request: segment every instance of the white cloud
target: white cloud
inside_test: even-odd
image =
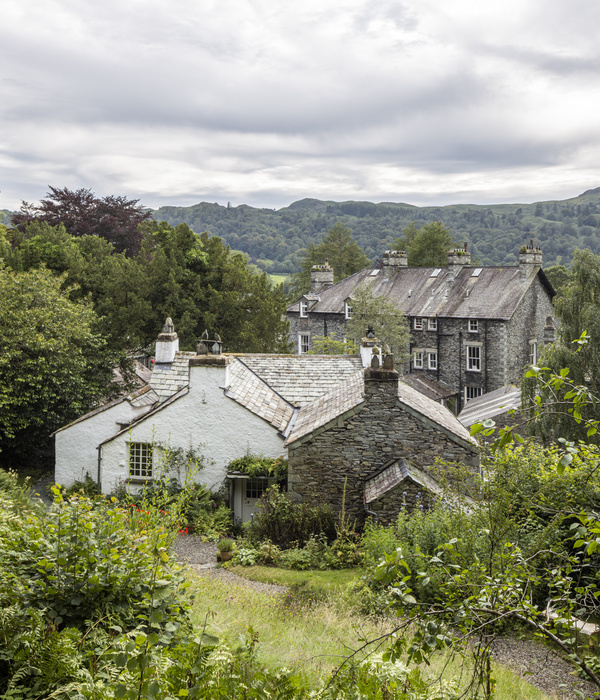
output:
[[[197,4],[173,0],[106,0],[101,4],[74,0],[4,0],[3,42],[0,46],[0,190],[0,207],[15,208],[21,199],[40,199],[48,186],[90,187],[100,194],[116,193],[140,198],[144,204],[187,203],[214,198],[278,207],[302,196],[424,202],[525,200],[572,196],[599,183],[597,161],[600,139],[597,116],[600,101],[598,47],[592,29],[600,18],[600,6],[579,2],[576,9],[558,1],[509,0],[474,3],[470,0],[341,0],[330,6],[316,0],[207,0]]]

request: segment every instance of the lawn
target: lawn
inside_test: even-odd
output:
[[[244,575],[257,581],[275,583],[292,587],[287,594],[267,594],[248,588],[243,582],[233,585],[213,578],[192,576],[193,612],[195,628],[205,629],[229,644],[235,645],[247,635],[257,634],[259,639],[259,657],[262,663],[271,668],[286,666],[303,673],[315,687],[367,639],[374,639],[393,629],[394,618],[367,618],[355,609],[344,594],[349,582],[357,575],[357,570],[315,571],[293,571],[264,567],[248,567],[243,570]],[[546,696],[507,669],[496,665],[497,699],[502,700],[544,700]],[[442,659],[432,667],[431,673],[443,670],[445,677],[460,676],[461,670],[455,661],[444,668],[446,660]],[[235,567],[231,570],[237,573],[242,567]]]

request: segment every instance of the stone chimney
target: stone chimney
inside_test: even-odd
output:
[[[384,279],[389,280],[401,267],[407,267],[407,254],[403,251],[389,250],[384,252],[382,260],[384,273]]]
[[[534,271],[536,267],[541,267],[542,263],[542,251],[539,247],[535,246],[532,238],[527,246],[522,246],[519,252],[519,263],[520,279],[527,279]]]
[[[471,264],[471,256],[468,250],[468,246],[467,242],[464,242],[463,248],[450,250],[447,255],[447,262],[448,270],[452,278],[454,278],[459,274],[463,267]]]
[[[363,368],[370,367],[373,359],[374,355],[381,356],[381,343],[375,336],[372,326],[368,326],[365,337],[362,338],[361,342],[360,351]]]
[[[395,407],[398,400],[398,391],[399,373],[394,368],[393,355],[386,353],[381,364],[379,355],[373,355],[371,366],[364,369],[364,397],[372,417],[377,420],[389,421],[389,409]]]
[[[316,265],[311,268],[311,281],[310,294],[316,294],[321,290],[330,287],[334,284],[334,270],[330,266],[327,258],[324,265]]]
[[[155,364],[172,364],[176,353],[179,349],[179,341],[178,336],[174,329],[174,324],[169,316],[165,322],[164,326],[156,341],[155,348]]]

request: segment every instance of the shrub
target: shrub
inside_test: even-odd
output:
[[[248,536],[254,541],[268,540],[282,548],[286,548],[302,546],[313,536],[325,534],[328,539],[335,539],[335,515],[331,506],[324,504],[312,504],[294,501],[286,494],[281,492],[278,487],[274,486],[267,490],[260,500],[251,523],[248,529]]]

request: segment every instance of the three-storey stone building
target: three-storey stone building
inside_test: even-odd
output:
[[[375,294],[392,300],[406,317],[411,329],[410,360],[404,367],[405,373],[432,380],[447,386],[455,395],[455,411],[470,399],[512,383],[519,383],[525,366],[536,362],[539,348],[554,339],[552,299],[555,293],[542,269],[542,251],[531,243],[520,250],[518,266],[477,267],[472,265],[470,255],[465,248],[448,252],[448,265],[443,268],[408,267],[406,254],[390,250],[383,255],[383,267],[363,270],[333,285],[333,269],[326,265],[313,267],[310,291],[288,309],[291,337],[298,353],[309,352],[314,336],[327,336],[335,333],[338,338],[344,337],[346,324],[352,313],[352,295],[360,284],[370,284]]]

